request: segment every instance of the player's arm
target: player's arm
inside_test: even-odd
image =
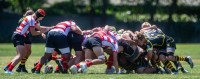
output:
[[[152,59],[153,53],[153,46],[150,41],[148,41],[147,46],[147,59],[150,60]]]
[[[39,35],[43,32],[39,31],[36,31],[34,27],[32,26],[30,29],[31,34],[35,36],[38,35]]]
[[[154,25],[154,26],[143,28],[139,31],[142,33],[147,30],[152,29],[157,29],[157,26]]]
[[[82,30],[78,27],[80,26],[72,26],[71,28],[73,32],[74,32],[81,35],[83,34]]]
[[[45,33],[49,31],[49,30],[53,28],[53,26],[51,27],[44,26],[36,25],[36,29],[37,29],[43,33]]]

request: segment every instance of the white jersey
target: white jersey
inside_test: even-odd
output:
[[[37,23],[35,19],[34,20],[33,16],[29,15],[31,16],[26,16],[20,24],[16,29],[14,33],[17,33],[21,35],[25,36],[30,32],[30,28],[31,28],[35,27]]]
[[[78,26],[74,23],[76,22],[70,21],[66,21],[58,23],[55,27],[54,25],[54,28],[50,31],[62,31],[60,32],[67,36],[69,32],[71,29],[71,27],[76,27]]]

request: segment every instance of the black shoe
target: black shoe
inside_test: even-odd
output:
[[[59,70],[63,73],[64,72],[64,68],[62,64],[62,60],[60,59],[56,59],[55,62],[57,63]]]
[[[25,67],[23,68],[22,66],[21,71],[21,72],[28,73],[28,72]]]
[[[181,73],[188,73],[190,71],[188,71],[183,68],[179,69],[183,72]]]
[[[34,74],[40,74],[40,70],[35,70]]]
[[[54,73],[60,73],[60,71],[59,70],[55,70]]]
[[[34,68],[32,68],[31,71],[33,73],[35,73],[36,69]]]
[[[69,71],[66,70],[62,71],[62,74],[68,74],[68,72]]]
[[[190,66],[192,69],[194,66],[192,59],[190,56],[188,56],[186,57],[186,61]]]
[[[20,64],[16,69],[16,72],[21,72],[21,68],[22,68]]]

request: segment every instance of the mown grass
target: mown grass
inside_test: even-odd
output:
[[[0,79],[199,79],[200,77],[200,44],[177,44],[176,56],[177,55],[187,56],[190,55],[193,59],[195,66],[193,69],[190,69],[189,65],[187,63],[183,62],[181,62],[183,65],[190,73],[184,74],[183,75],[180,71],[178,75],[162,74],[113,74],[109,75],[105,74],[104,75],[105,65],[99,65],[93,66],[88,69],[88,74],[75,74],[77,75],[69,74],[53,74],[55,73],[49,74],[42,74],[44,73],[38,74],[34,74],[30,73],[31,68],[33,67],[33,63],[37,61],[44,53],[44,44],[33,44],[32,47],[32,54],[28,60],[26,64],[27,68],[29,72],[28,74],[23,73],[19,73],[15,72],[15,68],[14,71],[13,69],[14,73],[13,75],[4,74],[3,67],[16,55],[16,51],[12,44],[8,43],[2,43],[4,44],[0,44]],[[50,61],[52,62],[48,63],[55,66],[55,62],[54,61]],[[43,67],[44,69],[44,66]]]

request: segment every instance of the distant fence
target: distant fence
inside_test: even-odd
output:
[[[183,43],[200,43],[200,22],[193,23],[191,22],[183,23],[179,22],[177,23],[159,22],[154,22],[151,24],[156,24],[160,28],[168,35],[173,37],[174,39],[175,37],[176,42]],[[51,26],[55,25],[59,22],[66,20],[74,20],[83,30],[85,29],[89,29],[94,27],[98,27],[102,25],[101,22],[101,16],[96,16],[92,19],[90,19],[90,17],[82,15],[83,16],[79,15],[67,16],[46,16],[42,22],[41,20],[41,25],[47,26]],[[13,32],[16,28],[18,26],[17,21],[18,23],[18,19],[22,17],[22,15],[10,14],[6,14],[2,13],[1,15],[0,13],[0,43],[4,43],[11,42],[11,36]],[[113,25],[117,27],[117,29],[122,29],[120,28],[129,29],[135,31],[140,29],[141,22],[132,22],[126,23],[118,21],[113,17],[112,16],[108,16],[106,22],[106,24],[111,25]],[[40,37],[42,36],[36,36],[38,37],[33,37],[33,42],[46,42]],[[93,25],[95,25],[96,26],[91,26],[91,20],[93,21]],[[41,38],[38,38],[39,37]]]

